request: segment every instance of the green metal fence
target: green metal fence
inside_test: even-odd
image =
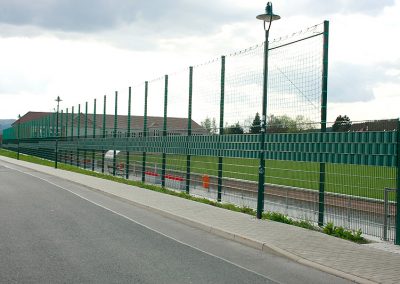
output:
[[[264,188],[264,211],[277,211],[295,218],[323,225],[330,221],[351,229],[361,229],[365,233],[394,241],[399,244],[398,194],[391,189],[399,188],[399,156],[400,138],[398,120],[389,120],[385,122],[353,122],[353,125],[340,128],[341,132],[333,132],[326,120],[327,101],[328,21],[269,43],[269,74],[267,108],[267,133],[261,134],[260,116],[262,108],[263,56],[263,43],[201,64],[116,92],[112,96],[93,101],[93,107],[86,103],[82,109],[80,105],[60,111],[57,123],[57,113],[27,114],[11,128],[4,130],[3,147],[20,153],[34,155],[51,161],[58,157],[57,162],[154,184],[225,202],[256,208],[258,187]],[[259,180],[260,152],[265,156],[265,180]],[[31,116],[36,118],[25,122]]]

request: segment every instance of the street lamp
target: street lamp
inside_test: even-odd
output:
[[[57,102],[56,125],[56,138],[55,155],[55,168],[59,167],[58,166],[58,145],[59,127],[59,103],[62,101],[58,95],[55,101]]]
[[[273,13],[272,8],[272,3],[268,2],[265,9],[265,13],[257,16],[256,18],[263,21],[264,28],[265,32],[264,55],[263,85],[262,117],[261,120],[260,145],[260,153],[259,176],[258,187],[257,210],[257,218],[260,219],[262,218],[262,214],[264,207],[264,192],[265,170],[265,157],[264,148],[266,128],[266,118],[267,96],[268,74],[268,54],[269,44],[268,40],[269,36],[269,32],[271,25],[272,21],[279,20],[280,16]],[[268,27],[265,26],[268,24]]]

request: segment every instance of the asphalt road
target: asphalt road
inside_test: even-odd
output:
[[[0,283],[351,283],[344,280],[301,265],[276,255],[256,250],[174,221],[119,199],[62,179],[6,163],[0,161]]]

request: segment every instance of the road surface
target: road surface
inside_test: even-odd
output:
[[[0,161],[0,283],[7,283],[139,283],[351,283],[347,281],[301,265],[274,254],[259,251],[174,221],[119,199],[65,180]]]

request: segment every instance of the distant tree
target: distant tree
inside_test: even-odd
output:
[[[272,133],[294,133],[299,132],[310,131],[314,129],[313,123],[308,119],[301,115],[295,116],[297,117],[293,119],[286,115],[279,116],[271,115],[267,119],[267,132]]]
[[[250,127],[250,133],[252,134],[256,134],[261,132],[261,121],[259,113],[257,112],[253,121]]]
[[[280,116],[276,116],[272,115],[268,117],[267,126],[267,132],[272,133],[280,133],[297,132],[296,121],[285,115]]]
[[[349,117],[346,115],[343,116],[339,115],[336,119],[332,127],[332,131],[337,132],[345,132],[349,131],[352,125],[352,123]]]
[[[211,133],[211,119],[208,117],[207,116],[205,120],[201,122],[201,126],[206,129],[208,133]]]
[[[224,134],[243,134],[244,132],[243,128],[240,126],[239,122],[238,122],[234,124],[229,126],[226,126],[224,130]]]
[[[296,128],[298,132],[305,131],[309,131],[315,129],[315,127],[317,124],[312,122],[312,121],[308,119],[302,115],[297,115],[295,119],[296,123]]]
[[[216,134],[218,133],[218,129],[216,125],[216,120],[217,119],[213,118],[211,124],[211,132],[212,134]]]

